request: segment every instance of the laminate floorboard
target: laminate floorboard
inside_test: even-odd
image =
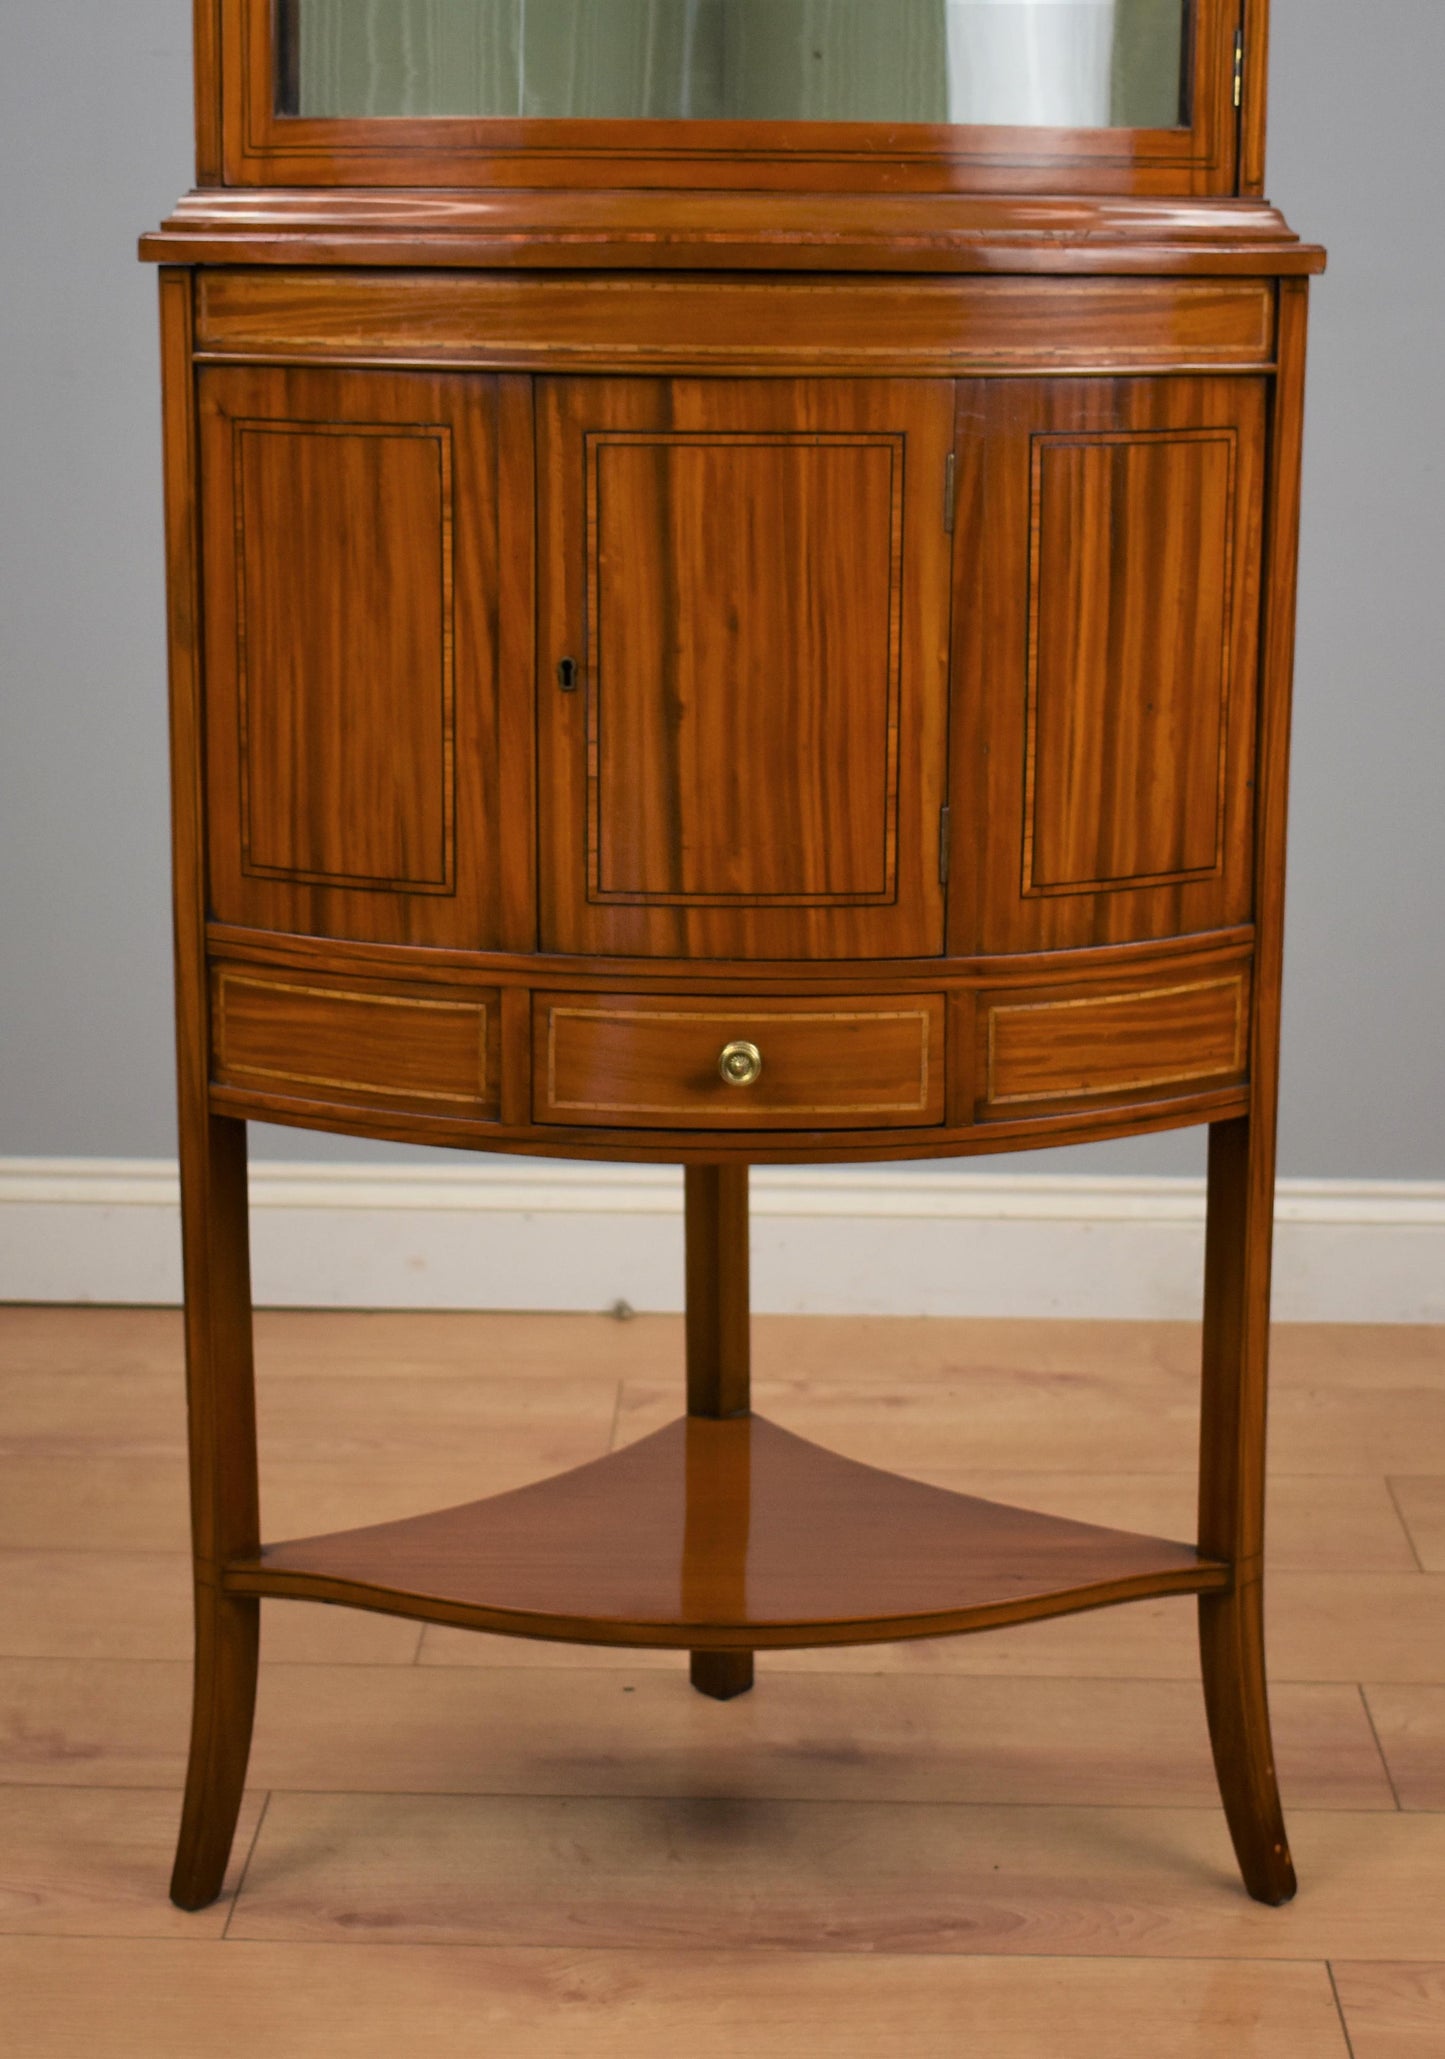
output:
[[[191,1571],[189,1557],[174,1553],[0,1550],[0,1658],[185,1660],[191,1649]],[[289,1663],[412,1665],[418,1656],[423,1626],[403,1619],[277,1601],[269,1606],[263,1628],[267,1661]]]
[[[24,2059],[194,2059],[202,2052],[242,2059],[471,2059],[479,2050],[522,2059],[624,2059],[686,2053],[690,2059],[872,2059],[906,2050],[911,2059],[951,2059],[973,2050],[993,2059],[1029,2059],[1066,2050],[1069,2059],[1159,2059],[1347,2059],[1347,2048],[1324,1966],[1103,1963],[844,1957],[840,1955],[461,1950],[371,1943],[344,1948],[245,1944],[145,1945],[51,1941],[0,1948],[0,1987],[8,2006],[0,2053]]]
[[[1396,1478],[1389,1483],[1396,1504],[1422,1571],[1445,1572],[1445,1476]]]
[[[724,1706],[692,1693],[681,1661],[668,1672],[336,1666],[263,1665],[250,1779],[267,1790],[736,1798],[1218,1807],[1199,1688],[1188,1682],[777,1673],[766,1692]],[[179,1662],[0,1660],[0,1783],[174,1787],[183,1775],[191,1669]],[[1366,1712],[1354,1686],[1281,1684],[1275,1698],[1279,1777],[1297,1806],[1352,1811],[1392,1811],[1396,1804]]]
[[[1409,1810],[1445,1811],[1445,1683],[1426,1685],[1371,1685],[1365,1690],[1369,1711],[1402,1808]],[[1445,1941],[1445,1904],[1441,1904],[1442,1941]]]
[[[516,2059],[876,2059],[973,2053],[1004,2059],[1445,2059],[1445,1330],[1300,1326],[1276,1332],[1268,1618],[1279,1763],[1303,1890],[1286,1910],[1260,1909],[1240,1889],[1208,1765],[1191,1602],[1156,1602],[979,1637],[892,1648],[764,1656],[755,1694],[722,1706],[690,1692],[684,1657],[525,1645],[330,1609],[265,1603],[261,1699],[250,1784],[224,1898],[194,1917],[165,1898],[190,1708],[182,1331],[174,1310],[0,1309],[0,2054],[5,2059],[466,2059],[482,2048]],[[681,1413],[683,1338],[678,1318],[262,1313],[257,1328],[265,1532],[273,1539],[394,1518],[500,1491],[595,1457]],[[801,1434],[939,1484],[1080,1519],[1187,1538],[1193,1523],[1198,1337],[1192,1325],[761,1318],[755,1328],[757,1405]]]
[[[217,1904],[193,1917],[171,1906],[166,1892],[179,1818],[179,1798],[172,1790],[0,1786],[0,1936],[220,1940],[230,1920],[235,1893],[255,1839],[265,1798],[253,1790],[244,1801],[225,1888]],[[6,2009],[0,1986],[0,2019]]]
[[[1335,1984],[1354,2059],[1439,2059],[1445,2022],[1445,1962],[1413,1963],[1375,1964],[1338,1963],[1333,1969]]]
[[[1271,1472],[1267,1527],[1267,1553],[1274,1572],[1417,1572],[1421,1565],[1399,1506],[1384,1480],[1343,1474],[1326,1477],[1288,1474],[1276,1469]],[[1073,1519],[1165,1537],[1192,1538],[1196,1519],[1198,1482],[1192,1471],[1169,1474],[991,1472],[933,1467],[919,1470],[918,1477],[936,1485]]]
[[[1223,1823],[1209,1810],[788,1803],[715,1796],[684,1800],[272,1795],[230,1927],[230,1937],[335,1943],[364,1936],[398,1942],[772,1950],[1198,1959],[1400,1959],[1435,1953],[1445,1884],[1445,1818],[1292,1811],[1292,1843],[1309,1888],[1265,1923],[1238,1883]]]
[[[809,1379],[754,1379],[755,1408],[786,1428],[858,1459],[912,1474],[1011,1469],[1025,1453],[1034,1471],[1175,1472],[1193,1467],[1198,1446],[1198,1372],[1154,1374],[1093,1363],[1030,1374],[994,1364],[967,1371],[943,1370],[934,1384],[915,1379],[832,1382],[824,1371]],[[1445,1465],[1445,1374],[1444,1369],[1396,1385],[1276,1383],[1271,1398],[1270,1437],[1275,1463],[1284,1474],[1329,1475],[1359,1471],[1378,1477]],[[663,1426],[679,1413],[675,1385],[635,1380],[623,1384],[617,1442],[631,1442]]]

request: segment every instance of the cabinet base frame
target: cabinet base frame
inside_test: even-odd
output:
[[[351,1606],[504,1634],[587,1644],[691,1650],[692,1685],[721,1701],[751,1688],[755,1650],[866,1643],[961,1633],[1173,1593],[1199,1595],[1206,1704],[1224,1807],[1248,1892],[1269,1904],[1289,1900],[1295,1886],[1277,1790],[1265,1684],[1261,1577],[1269,1219],[1259,1208],[1261,1142],[1249,1119],[1215,1126],[1211,1139],[1199,1547],[1031,1514],[935,1489],[835,1456],[752,1415],[748,1384],[747,1168],[708,1166],[687,1169],[687,1419],[575,1472],[465,1509],[264,1550],[258,1536],[243,1124],[211,1117],[184,1178],[197,1616],[195,1719],[173,1900],[198,1910],[220,1894],[242,1796],[255,1702],[260,1599],[267,1595]]]

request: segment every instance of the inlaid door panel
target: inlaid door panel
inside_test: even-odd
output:
[[[702,957],[899,956],[939,954],[944,944],[938,842],[945,766],[948,574],[945,496],[953,391],[946,382],[575,380],[541,381],[538,420],[543,940],[552,949]]]
[[[503,942],[498,755],[498,381],[483,377],[432,377],[354,372],[214,369],[201,373],[203,521],[207,584],[208,803],[211,913],[223,923],[346,938],[477,947]]]
[[[961,391],[955,781],[953,948],[1004,953],[1146,939],[1240,924],[1251,919],[1252,785],[1265,418],[1263,382],[1238,378],[968,383]]]

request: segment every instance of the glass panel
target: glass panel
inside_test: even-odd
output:
[[[1078,127],[1173,127],[1188,122],[1185,85],[1191,0],[278,0],[278,113],[317,117],[581,117],[954,123]]]

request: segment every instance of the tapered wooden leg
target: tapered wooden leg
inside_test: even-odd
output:
[[[171,1898],[178,1907],[194,1912],[214,1902],[223,1886],[242,1799],[251,1742],[258,1672],[260,1604],[256,1598],[227,1596],[197,1585],[194,1696],[189,1765],[177,1855],[171,1883]]]
[[[746,1415],[751,1410],[748,1168],[689,1167],[686,1172],[687,1407],[690,1416],[717,1419]],[[694,1652],[691,1657],[691,1681],[698,1692],[718,1700],[734,1699],[754,1685],[754,1657],[751,1651]]]
[[[1222,1800],[1245,1885],[1254,1898],[1277,1906],[1297,1891],[1278,1791],[1267,1696],[1263,1632],[1263,1569],[1266,1422],[1274,1166],[1272,1122],[1249,1117],[1214,1126],[1210,1139],[1201,1452],[1200,1548],[1234,1566],[1233,1591],[1200,1599],[1201,1654],[1208,1722]]]
[[[754,1655],[749,1651],[692,1653],[691,1658],[691,1683],[698,1692],[714,1700],[723,1701],[734,1699],[750,1691],[755,1683]]]
[[[1274,1906],[1292,1900],[1297,1888],[1277,1783],[1266,1687],[1261,1584],[1256,1577],[1229,1595],[1200,1597],[1200,1638],[1208,1723],[1221,1795],[1241,1873],[1251,1897]]]
[[[195,1695],[190,1762],[172,1893],[179,1906],[196,1910],[215,1899],[223,1883],[244,1781],[255,1697],[258,1603],[221,1594],[221,1571],[235,1558],[256,1556],[260,1547],[247,1212],[246,1130],[243,1122],[211,1116],[209,1102],[211,1035],[206,930],[203,718],[199,642],[199,541],[193,376],[193,276],[185,268],[164,268],[161,279],[165,441],[177,1067],[196,1638]]]
[[[203,1115],[182,1130],[182,1202],[187,1300],[186,1323],[196,1622],[194,1698],[190,1759],[171,1899],[188,1911],[205,1907],[220,1894],[242,1798],[254,1716],[259,1640],[259,1602],[222,1593],[222,1569],[236,1557],[255,1557],[260,1547],[247,1213],[245,1125]]]

